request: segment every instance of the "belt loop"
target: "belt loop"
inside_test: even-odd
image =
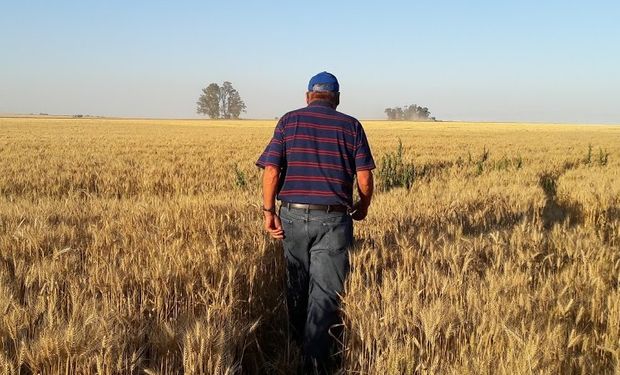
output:
[[[326,213],[330,213],[330,211],[331,205],[327,205],[327,208]]]

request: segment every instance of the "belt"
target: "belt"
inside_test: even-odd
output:
[[[328,212],[348,212],[348,208],[343,205],[328,205],[308,204],[292,203],[286,202],[282,202],[281,207],[285,207],[289,209],[293,208],[295,209],[314,210],[318,210]]]

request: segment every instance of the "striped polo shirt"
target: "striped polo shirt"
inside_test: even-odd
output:
[[[375,165],[363,127],[359,121],[330,107],[329,102],[313,101],[308,106],[285,114],[276,125],[273,137],[256,163],[261,169],[268,165],[279,167],[281,171],[277,198],[283,202],[329,205],[343,205],[351,207],[355,172],[374,169]]]

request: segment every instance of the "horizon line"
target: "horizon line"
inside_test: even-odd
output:
[[[128,120],[166,120],[189,121],[276,121],[281,117],[265,118],[250,118],[222,119],[179,117],[118,116],[99,115],[81,114],[71,114],[25,113],[4,113],[0,112],[0,119],[20,118],[61,119],[76,119],[74,120],[95,119]],[[411,123],[471,123],[502,124],[535,124],[574,125],[590,125],[619,126],[620,122],[573,122],[551,121],[543,121],[529,120],[525,121],[513,120],[475,120],[453,119],[443,120],[441,119],[424,121],[406,120],[394,120],[374,118],[366,118],[359,121],[375,121]]]

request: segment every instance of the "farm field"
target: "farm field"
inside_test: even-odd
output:
[[[0,374],[103,374],[284,374],[293,373],[300,353],[287,341],[282,245],[263,234],[260,191],[260,172],[253,164],[271,137],[275,121],[250,121],[0,118]],[[343,302],[344,325],[343,372],[354,374],[620,374],[620,126],[539,124],[437,123],[363,121],[375,159],[377,191],[367,221],[355,223],[356,246],[350,252],[352,269]]]

